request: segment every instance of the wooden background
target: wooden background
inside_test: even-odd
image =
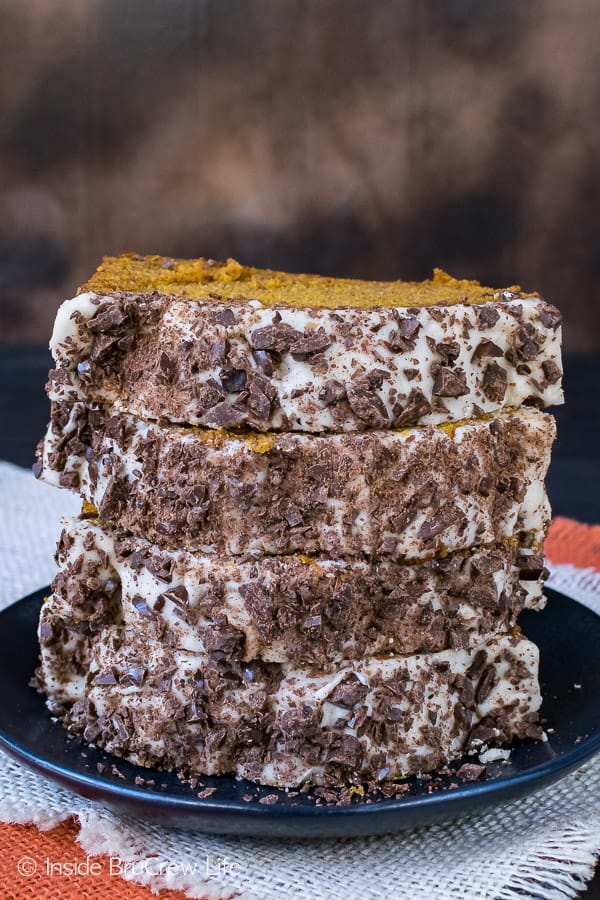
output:
[[[426,278],[434,265],[496,285],[515,283],[539,290],[565,312],[568,350],[600,350],[600,244],[597,237],[600,195],[600,3],[587,0],[185,0],[0,0],[0,336],[6,340],[46,340],[57,304],[88,276],[103,255],[129,250],[177,255],[237,256],[241,261],[270,267],[381,278]]]

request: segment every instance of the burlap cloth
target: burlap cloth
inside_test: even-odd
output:
[[[326,898],[336,900],[379,898],[462,898],[573,897],[592,875],[600,847],[600,756],[546,791],[479,816],[384,837],[323,842],[291,842],[192,834],[118,817],[51,784],[0,753],[0,816],[1,824],[0,895],[11,898],[106,897],[149,897],[151,890],[172,889],[164,896],[220,898]],[[60,515],[77,511],[77,499],[36,482],[30,474],[2,462],[0,466],[0,608],[49,582],[53,573],[52,555]],[[560,519],[555,522],[546,549],[553,564],[551,584],[600,613],[600,529]]]

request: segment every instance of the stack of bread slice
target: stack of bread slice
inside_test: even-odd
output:
[[[467,752],[506,745],[515,737],[539,737],[538,651],[516,625],[520,610],[543,608],[543,543],[550,517],[544,482],[556,426],[542,408],[561,402],[560,313],[540,298],[515,289],[493,290],[437,272],[427,283],[371,282],[278,273],[204,259],[189,261],[133,256],[106,259],[87,285],[58,311],[51,346],[57,367],[50,373],[51,420],[34,469],[43,480],[81,493],[82,516],[66,521],[58,549],[59,572],[40,618],[41,665],[37,677],[51,710],[84,739],[139,764],[177,770],[188,775],[229,773],[275,786],[373,784],[437,768]]]

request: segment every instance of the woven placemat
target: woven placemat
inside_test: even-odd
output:
[[[286,897],[304,900],[368,898],[433,898],[554,898],[574,896],[592,875],[600,847],[600,757],[541,793],[474,817],[384,837],[327,841],[297,842],[214,836],[168,829],[115,815],[62,790],[0,753],[0,821],[49,829],[59,825],[63,834],[57,846],[42,858],[29,829],[23,829],[23,855],[15,862],[15,850],[0,860],[0,878],[9,897],[103,897],[124,896],[138,897],[138,889],[125,890],[121,878],[149,886],[155,891],[168,888],[185,892],[189,897],[218,898],[242,897],[264,900]],[[61,515],[76,512],[79,502],[68,494],[37,483],[28,472],[0,463],[0,559],[4,576],[0,584],[0,607],[48,583],[54,571],[52,557]],[[559,519],[553,527],[547,550],[553,560],[551,585],[600,612],[600,530]],[[78,855],[79,864],[98,863],[97,871],[66,875],[64,865],[75,860],[71,848],[72,819],[76,824],[78,841],[90,858]]]

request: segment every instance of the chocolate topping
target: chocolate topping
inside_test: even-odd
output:
[[[477,307],[476,312],[478,326],[482,329],[490,328],[497,324],[500,317],[498,310],[489,305],[484,305],[486,306]]]
[[[299,356],[310,355],[324,350],[331,345],[331,340],[323,330],[319,330],[305,333],[294,339],[290,346],[291,354]]]
[[[367,377],[345,385],[346,395],[351,408],[358,417],[371,428],[385,428],[389,423],[389,417],[385,406]]]
[[[543,494],[534,509],[527,499],[529,485],[544,478],[554,433],[554,422],[549,416],[505,414],[493,420],[491,432],[486,420],[461,426],[453,433],[431,427],[413,432],[357,432],[326,437],[272,434],[262,437],[228,434],[213,438],[210,431],[191,432],[167,425],[144,426],[126,414],[116,417],[84,405],[54,404],[46,446],[42,478],[72,484],[97,508],[100,518],[147,538],[161,547],[208,548],[236,555],[251,551],[284,554],[296,551],[338,557],[364,555],[414,559],[430,551],[436,537],[450,551],[474,543],[488,543],[510,537],[516,521],[520,530],[543,530],[549,518]],[[427,401],[416,387],[395,419],[397,428],[406,428]],[[240,424],[245,414],[225,401],[213,409],[215,422]],[[373,372],[372,381],[384,380],[381,373]],[[378,389],[364,385],[369,397]],[[416,520],[427,523],[420,533]]]
[[[363,702],[367,695],[368,689],[355,675],[351,675],[343,682],[337,685],[330,697],[331,702],[347,707],[350,709]]]
[[[320,432],[393,427],[395,403],[404,407],[408,381],[426,397],[417,424],[432,424],[469,417],[478,408],[487,414],[503,406],[519,406],[527,396],[544,406],[561,401],[560,379],[544,378],[543,361],[561,368],[555,332],[561,322],[558,311],[536,298],[523,298],[517,306],[514,293],[504,292],[484,305],[428,306],[402,309],[378,306],[331,309],[271,308],[248,302],[242,295],[230,298],[235,309],[224,306],[226,297],[221,291],[205,294],[194,302],[179,297],[119,292],[102,295],[91,315],[84,302],[66,339],[56,343],[57,368],[49,375],[52,399],[109,403],[150,418],[215,427],[248,427],[261,430]],[[507,390],[501,401],[489,399],[482,387],[483,372],[490,355],[498,359],[500,350],[508,367]],[[254,372],[269,383],[249,388]],[[386,374],[381,385],[370,376],[376,368]],[[334,382],[348,387],[344,394],[329,389]],[[465,399],[445,407],[442,397]],[[228,405],[212,412],[220,402]]]
[[[562,322],[562,314],[556,307],[549,304],[546,304],[540,311],[540,320],[544,327],[550,328],[555,332]]]
[[[289,350],[291,346],[296,340],[300,340],[302,336],[287,324],[278,324],[257,329],[251,333],[252,346],[257,350],[265,350],[281,352]]]
[[[482,386],[485,394],[488,399],[494,402],[498,402],[502,400],[506,392],[507,386],[507,374],[506,370],[495,362],[490,362],[486,367],[484,374]]]
[[[443,366],[436,373],[433,389],[433,394],[440,397],[458,397],[466,395],[469,391],[464,374],[461,369],[453,369]]]

